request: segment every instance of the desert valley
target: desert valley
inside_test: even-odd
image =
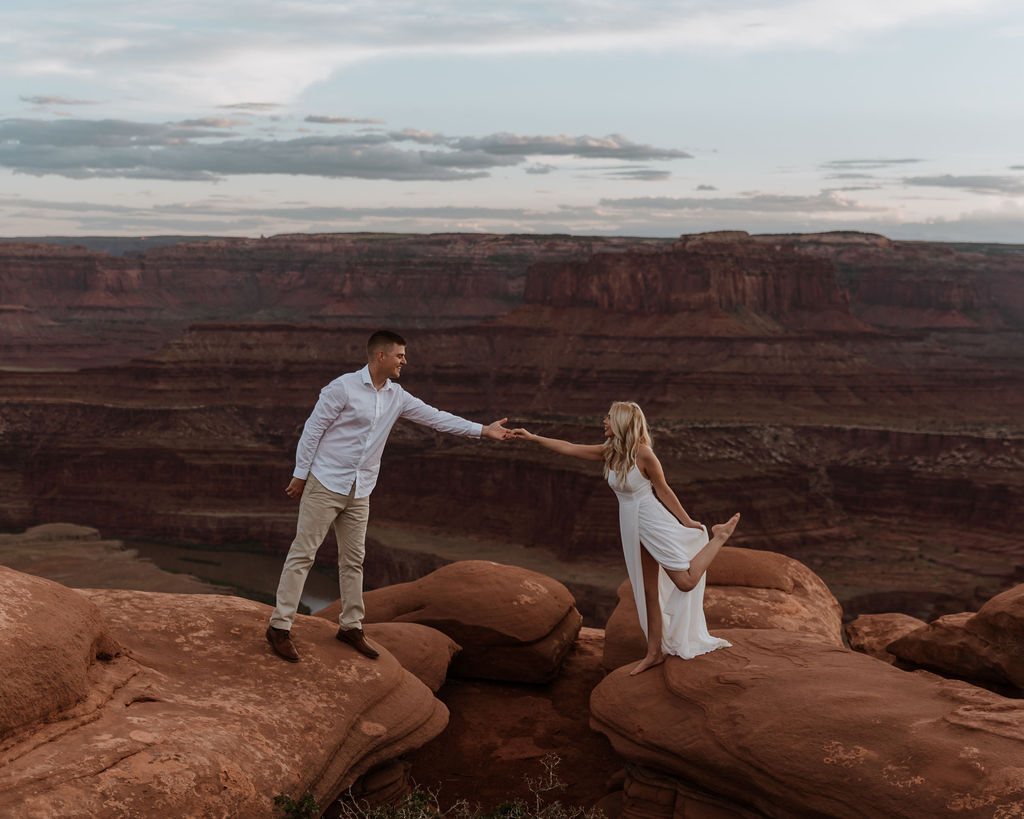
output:
[[[483,422],[508,415],[512,424],[583,442],[600,440],[600,420],[612,400],[636,400],[648,413],[670,481],[699,519],[715,522],[738,510],[745,516],[736,544],[781,552],[802,560],[825,579],[849,615],[882,610],[932,616],[971,608],[1024,577],[1021,420],[1024,412],[1024,247],[903,244],[868,234],[761,236],[722,232],[664,241],[581,237],[324,235],[181,243],[117,256],[79,246],[0,244],[0,487],[0,526],[10,531],[57,520],[93,525],[109,536],[247,548],[283,554],[292,534],[294,506],[282,493],[301,426],[323,383],[362,364],[365,337],[380,325],[398,329],[411,341],[403,385],[428,403]],[[598,473],[514,443],[502,449],[444,438],[401,423],[387,449],[373,515],[381,556],[372,585],[404,580],[438,564],[426,551],[478,557],[523,547],[582,587],[574,589],[587,611],[609,611],[609,583],[586,575],[592,567],[618,567],[617,510]]]
[[[311,756],[293,735],[281,741],[305,763],[302,775],[280,772],[268,738],[287,735],[285,714],[261,715],[260,739],[247,752],[268,782],[290,778],[323,801],[367,779],[390,799],[418,777],[452,778],[452,765],[480,785],[494,764],[519,777],[543,750],[560,750],[564,765],[588,768],[570,798],[595,805],[611,777],[614,800],[602,808],[625,816],[1011,816],[1024,806],[1024,246],[897,242],[871,233],[749,235],[738,231],[685,235],[673,240],[530,235],[280,235],[264,239],[0,242],[0,577],[11,598],[38,600],[82,625],[70,654],[84,667],[58,701],[27,706],[0,728],[0,752],[31,781],[46,743],[70,720],[94,743],[133,729],[102,703],[199,702],[208,748],[231,747],[209,691],[186,695],[185,670],[172,668],[173,639],[156,622],[174,622],[195,671],[245,674],[225,700],[239,717],[254,709],[256,678],[284,697],[293,683],[262,670],[241,643],[267,607],[229,592],[230,579],[136,574],[118,546],[85,547],[100,537],[180,548],[281,558],[293,537],[296,505],[284,495],[298,437],[320,388],[364,363],[364,344],[373,328],[394,328],[410,341],[402,385],[427,403],[484,423],[507,416],[511,426],[594,444],[611,400],[637,400],[651,421],[655,447],[684,506],[706,524],[743,513],[724,562],[709,574],[708,623],[728,634],[736,649],[669,664],[637,681],[620,673],[636,655],[636,610],[629,611],[614,498],[596,465],[572,462],[520,443],[448,438],[408,423],[397,424],[386,449],[367,542],[368,631],[400,660],[385,670],[385,700],[352,703],[365,737],[332,723],[330,696],[313,697],[307,730],[345,750]],[[195,776],[220,783],[234,811],[267,803],[244,772],[224,767],[211,750]],[[83,798],[73,777],[43,796],[0,780],[0,803],[45,811]],[[191,717],[164,707],[153,724],[134,726],[136,745],[152,747]],[[193,638],[184,593],[215,592],[202,615],[205,631],[231,661]],[[302,686],[353,684],[318,648]],[[500,730],[521,731],[541,700],[547,734],[502,741]],[[698,738],[691,747],[671,731],[680,715],[664,704],[678,697]],[[785,730],[760,733],[773,714],[807,712],[787,725],[801,741],[788,749]],[[429,669],[415,646],[430,645],[455,664]],[[535,591],[536,612],[516,609],[517,583]],[[84,813],[119,815],[109,801],[82,801]],[[448,642],[392,627],[440,627]],[[318,617],[301,618],[305,635],[328,634]],[[158,786],[164,806],[198,805]],[[157,754],[171,781],[189,767]],[[858,693],[877,685],[892,695],[863,703]],[[413,686],[406,667],[447,705]],[[898,749],[879,751],[900,731],[908,738]],[[329,568],[335,561],[331,542],[318,559]],[[105,760],[103,776],[128,757]],[[786,668],[814,669],[801,681]],[[863,788],[867,805],[848,803]]]

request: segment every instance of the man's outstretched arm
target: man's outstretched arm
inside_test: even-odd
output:
[[[400,417],[442,432],[469,437],[477,437],[501,440],[511,437],[510,432],[502,426],[508,419],[504,418],[485,426],[477,422],[472,422],[448,412],[436,409],[406,392],[403,396],[403,405]]]

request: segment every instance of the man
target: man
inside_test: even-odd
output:
[[[503,426],[507,418],[482,426],[425,404],[394,383],[406,362],[406,340],[391,331],[374,332],[367,342],[367,367],[342,375],[323,388],[317,403],[307,421],[297,447],[295,472],[285,491],[289,497],[301,499],[295,537],[285,561],[277,592],[276,606],[265,636],[276,653],[285,660],[298,663],[300,657],[289,635],[308,573],[330,526],[334,526],[338,547],[340,597],[343,603],[337,638],[374,660],[380,653],[367,642],[361,628],[363,615],[362,574],[370,496],[378,478],[381,455],[392,427],[400,417],[454,435],[502,440],[512,436]]]

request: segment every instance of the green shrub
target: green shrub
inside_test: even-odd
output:
[[[321,809],[315,798],[311,793],[307,793],[301,800],[297,801],[288,795],[281,793],[274,797],[274,803],[281,808],[286,819],[317,819],[321,814]]]

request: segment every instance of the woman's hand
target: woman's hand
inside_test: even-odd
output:
[[[683,522],[684,527],[689,528],[699,529],[703,529],[703,524],[697,521],[690,520],[687,522]]]
[[[511,430],[513,437],[525,440],[536,440],[540,437],[522,428]]]

